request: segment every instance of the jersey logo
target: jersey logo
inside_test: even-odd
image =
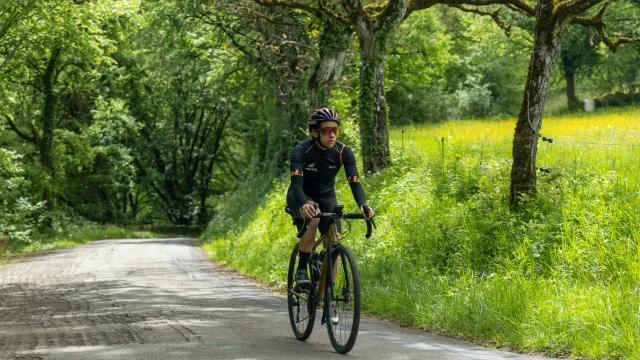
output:
[[[308,168],[313,168],[315,165],[315,163],[312,163],[306,166],[310,167]]]
[[[337,167],[332,165],[331,165],[330,164],[329,169],[334,169]]]

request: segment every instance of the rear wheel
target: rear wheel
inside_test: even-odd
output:
[[[355,259],[350,249],[343,245],[337,245],[332,252],[332,264],[334,264],[335,274],[335,278],[333,288],[333,296],[326,294],[324,311],[326,318],[327,328],[331,344],[338,353],[345,354],[349,352],[353,347],[356,340],[359,327],[360,315],[360,288],[359,275]],[[331,272],[327,275],[331,277]]]
[[[298,340],[304,341],[311,335],[315,320],[316,310],[314,304],[314,293],[313,289],[298,289],[295,285],[295,274],[298,262],[299,245],[295,245],[291,255],[288,272],[288,281],[287,292],[289,317],[294,334]]]

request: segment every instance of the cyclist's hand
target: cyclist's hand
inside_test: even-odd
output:
[[[307,203],[300,207],[299,211],[301,215],[302,216],[306,218],[313,218],[317,213],[317,211],[312,204]]]
[[[361,213],[366,220],[371,220],[369,219],[373,218],[375,213],[373,208],[369,207],[368,208],[369,210],[369,214],[366,213],[364,209],[364,205],[360,207]]]

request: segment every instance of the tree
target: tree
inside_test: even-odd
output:
[[[327,19],[334,23],[338,22],[350,25],[349,29],[353,29],[359,39],[360,53],[359,116],[364,171],[376,172],[388,167],[390,155],[385,84],[385,71],[387,44],[402,21],[414,11],[426,9],[440,3],[482,15],[489,15],[501,26],[507,27],[497,15],[498,11],[488,12],[463,7],[462,4],[477,5],[486,5],[495,4],[495,1],[473,0],[458,1],[446,0],[393,0],[371,3],[365,6],[360,0],[311,1],[303,0],[253,0],[264,6],[289,8],[302,10],[321,19]]]
[[[602,0],[582,0],[566,1],[557,3],[553,0],[538,0],[535,9],[534,39],[528,74],[525,86],[523,99],[516,126],[513,144],[513,161],[511,175],[511,188],[510,197],[512,206],[516,206],[520,197],[535,194],[537,187],[536,170],[537,144],[542,121],[546,95],[549,83],[549,79],[553,65],[560,53],[564,33],[569,24],[575,23],[595,29],[611,51],[615,52],[618,46],[640,40],[636,38],[621,37],[614,41],[610,39],[604,31],[606,26],[603,16],[609,3],[605,2],[601,7],[591,18],[579,17],[593,7],[599,4]]]
[[[253,0],[259,5],[270,8],[279,7],[302,10],[308,15],[313,17],[319,21],[319,26],[323,28],[322,33],[318,39],[319,57],[316,67],[309,81],[309,108],[315,109],[327,103],[331,92],[341,74],[347,50],[354,30],[347,19],[340,16],[320,2],[316,6],[302,2],[275,0]]]
[[[597,45],[600,39],[595,39],[594,35],[589,32],[588,29],[581,26],[570,26],[563,38],[560,55],[562,62],[561,62],[566,81],[567,105],[572,108],[576,103],[575,81],[575,77],[578,72],[594,66],[598,63],[600,55],[597,50]]]
[[[60,100],[69,84],[77,81],[79,77],[90,75],[89,70],[107,59],[104,55],[108,50],[109,44],[98,25],[110,4],[103,2],[99,4],[92,2],[76,2],[68,1],[47,1],[37,2],[38,9],[22,23],[23,30],[13,29],[24,37],[28,29],[29,42],[22,43],[22,48],[19,54],[11,54],[7,67],[11,69],[5,73],[5,81],[12,84],[21,94],[4,116],[11,130],[23,140],[34,146],[45,174],[42,181],[43,198],[49,211],[53,210],[56,193],[55,129],[60,122]]]
[[[249,1],[240,3],[226,4],[218,3],[213,7],[205,6],[198,13],[198,17],[205,23],[227,38],[231,48],[237,51],[243,68],[254,72],[252,83],[259,84],[260,90],[252,95],[256,100],[267,94],[268,101],[258,111],[268,113],[258,120],[253,113],[251,123],[262,132],[256,135],[266,143],[264,151],[259,155],[264,165],[270,168],[262,171],[269,172],[274,171],[279,172],[289,160],[290,149],[302,138],[308,136],[305,129],[308,112],[304,100],[307,95],[306,79],[308,75],[308,70],[312,68],[313,32],[318,28],[309,21],[307,14],[286,8],[276,10]]]
[[[233,58],[218,50],[220,46],[203,26],[187,19],[184,11],[171,4],[142,8],[147,24],[133,30],[126,42],[135,44],[134,49],[117,54],[118,60],[124,65],[130,77],[122,90],[131,112],[139,127],[139,138],[133,137],[126,139],[133,151],[133,156],[139,182],[145,187],[154,203],[174,225],[207,224],[210,215],[206,201],[212,193],[211,186],[215,169],[219,161],[225,135],[229,133],[227,126],[234,100],[234,94],[228,94],[229,83],[233,83],[232,75],[238,71]]]
[[[353,31],[352,27],[347,23],[323,14],[324,28],[319,40],[319,59],[313,73],[310,78],[309,83],[309,108],[313,110],[326,105],[328,102],[333,88],[336,84],[342,73],[347,49],[349,48],[352,37]]]
[[[376,172],[388,167],[390,153],[388,131],[388,123],[386,113],[385,72],[387,44],[404,18],[407,8],[407,0],[391,0],[379,10],[374,7],[364,8],[360,0],[342,0],[341,3],[358,37],[361,52],[360,75],[360,93],[359,100],[360,128],[362,140],[363,166],[365,171]]]
[[[446,93],[446,81],[450,79],[444,73],[460,62],[459,58],[452,50],[451,37],[437,12],[422,12],[413,15],[405,20],[397,31],[396,35],[388,47],[387,72],[387,101],[389,108],[389,122],[393,125],[431,121],[441,121],[447,119],[451,109],[451,104],[448,100],[454,98]]]
[[[346,48],[351,28],[358,35],[361,56],[360,73],[360,92],[359,101],[360,129],[362,141],[363,167],[365,171],[376,172],[388,166],[390,156],[385,96],[385,64],[387,43],[405,16],[408,0],[392,0],[382,5],[374,4],[365,7],[359,0],[344,0],[338,1],[347,16],[342,16],[336,9],[337,4],[320,1],[314,7],[313,2],[278,0],[255,0],[260,4],[271,7],[278,6],[303,10],[325,20],[327,36],[338,40],[331,43],[338,46],[321,48],[321,60],[316,69],[320,70],[311,79],[312,98],[311,102],[315,104],[314,90],[318,83],[322,83],[321,79],[327,79],[326,83],[333,84],[341,72],[343,59],[342,54]],[[322,56],[325,54],[339,54],[338,57]],[[338,31],[339,35],[332,34],[331,30]]]

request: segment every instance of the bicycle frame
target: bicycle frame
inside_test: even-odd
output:
[[[326,283],[328,276],[327,272],[331,269],[333,270],[333,266],[331,256],[328,255],[331,254],[334,244],[339,244],[339,240],[337,238],[337,234],[335,222],[336,218],[343,218],[347,219],[352,218],[364,218],[359,214],[346,214],[342,216],[341,207],[339,215],[332,213],[328,214],[321,213],[320,216],[330,215],[328,216],[334,217],[329,226],[328,235],[328,239],[324,235],[315,241],[313,248],[314,249],[322,242],[329,242],[325,248],[325,254],[322,267],[320,270],[320,278],[314,295],[314,307],[321,305],[326,294],[327,288],[331,290],[331,298],[335,297],[333,286],[333,276],[332,276],[329,284]],[[371,235],[372,231],[372,225],[375,229],[375,223],[372,218],[371,220],[367,220],[367,234],[364,236],[368,239]],[[310,219],[308,219],[298,233],[297,237],[300,238],[304,233],[308,227]],[[307,301],[310,300],[304,295],[291,290],[293,294],[302,298],[303,298]],[[294,217],[295,212],[288,208],[284,208],[286,212]]]
[[[329,269],[333,269],[332,259],[329,255],[332,251],[334,244],[340,243],[337,240],[337,233],[335,227],[335,222],[332,222],[329,227],[327,240],[323,235],[315,243],[313,249],[315,249],[321,242],[328,241],[328,244],[325,248],[325,254],[320,272],[320,277],[315,294],[314,306],[317,307],[321,304],[326,293],[327,284],[331,291],[332,298],[334,296],[333,289],[333,278],[332,276],[329,285],[326,281],[328,278],[328,273]]]
[[[328,239],[324,235],[315,241],[313,248],[315,250],[317,246],[326,241],[328,241],[328,244],[325,248],[325,254],[320,272],[320,277],[314,295],[314,308],[320,306],[324,300],[327,288],[331,289],[331,295],[334,296],[333,289],[333,277],[328,285],[327,282],[329,269],[333,269],[332,258],[328,255],[332,252],[334,244],[340,244],[337,240],[337,233],[335,227],[335,222],[332,222],[329,227],[328,234]],[[308,300],[304,294],[291,291],[296,295]]]

